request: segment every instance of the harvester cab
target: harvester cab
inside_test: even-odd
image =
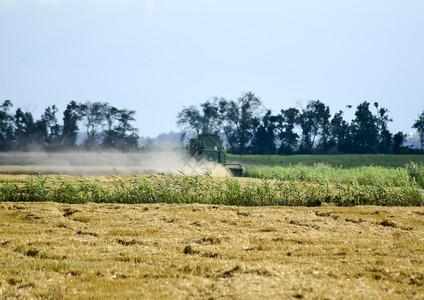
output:
[[[218,163],[226,167],[233,176],[242,176],[243,172],[243,168],[241,164],[233,163],[227,163],[226,158],[226,151],[222,144],[218,135],[214,134],[200,134],[197,138],[193,138],[189,140],[188,151],[190,156],[194,158],[198,161],[204,160]]]

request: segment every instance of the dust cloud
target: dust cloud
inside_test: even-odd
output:
[[[144,175],[155,174],[176,175],[180,174],[189,175],[208,175],[216,177],[225,177],[230,175],[226,168],[219,164],[213,162],[203,161],[197,161],[189,157],[183,152],[160,151],[158,152],[141,152],[133,153],[111,152],[12,152],[0,153],[0,173],[7,174],[32,174],[36,173],[49,174],[78,175]]]

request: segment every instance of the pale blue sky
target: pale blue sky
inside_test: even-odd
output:
[[[424,106],[424,1],[416,0],[226,0],[0,0],[0,100],[11,99],[15,104],[39,115],[46,105],[56,104],[62,109],[69,100],[107,101],[114,105],[137,110],[137,125],[142,136],[154,136],[163,131],[176,130],[175,115],[185,105],[196,104],[216,95],[235,99],[244,91],[252,90],[262,99],[265,105],[275,111],[313,99],[319,99],[330,105],[333,113],[347,104],[356,105],[364,100],[377,101],[389,108],[395,120],[391,129],[409,131],[413,121]]]

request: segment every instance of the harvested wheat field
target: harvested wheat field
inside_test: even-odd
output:
[[[218,299],[222,298],[243,299],[295,298],[300,299],[424,299],[424,207],[405,208],[368,206],[344,208],[330,206],[309,208],[267,207],[236,207],[205,205],[173,205],[157,204],[145,205],[28,203],[3,203],[0,207],[0,288],[3,299],[16,298],[127,298]]]

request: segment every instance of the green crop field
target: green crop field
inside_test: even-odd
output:
[[[323,164],[336,167],[348,168],[364,166],[400,167],[404,167],[408,163],[424,164],[424,155],[405,155],[367,154],[363,155],[355,154],[350,154],[346,155],[288,155],[284,156],[276,155],[228,155],[228,159],[231,161],[237,161],[247,165],[285,166],[291,166],[301,164],[307,166],[313,166],[317,164]]]
[[[424,167],[414,164],[410,164],[403,167],[394,168],[380,167],[359,167],[347,169],[333,167],[325,165],[307,166],[300,165],[284,167],[260,166],[247,166],[244,176],[249,177],[265,179],[273,179],[285,181],[298,182],[331,183],[343,184],[372,185],[380,185],[388,187],[408,187],[415,186],[424,188]]]
[[[245,165],[244,177],[276,181],[284,183],[291,183],[304,190],[331,186],[334,191],[346,188],[351,192],[356,189],[377,189],[387,191],[398,188],[404,192],[410,189],[415,189],[420,193],[424,193],[424,165],[422,161],[424,156],[416,155],[395,156],[391,155],[350,155],[294,156],[236,156],[232,155],[229,159],[241,162]],[[383,198],[397,197],[398,196],[385,194]],[[361,194],[362,199],[369,198],[365,195],[369,193]],[[347,194],[343,194],[342,199],[350,198]],[[330,201],[334,203],[333,197],[329,197]],[[310,198],[316,197],[309,193]]]
[[[206,172],[201,175],[186,176],[185,174],[164,176],[154,175],[121,176],[117,171],[115,176],[70,176],[18,175],[24,169],[30,174],[47,167],[43,164],[31,163],[19,169],[14,165],[4,165],[2,170],[15,175],[0,174],[0,201],[50,201],[68,203],[195,203],[252,206],[282,205],[313,206],[328,204],[346,206],[370,204],[375,205],[424,205],[424,168],[421,160],[424,156],[358,155],[294,156],[232,156],[228,159],[240,161],[245,167],[244,178],[229,177],[224,168],[220,178],[211,175],[217,172]],[[74,171],[82,167],[86,173],[91,167],[96,175],[99,170],[99,165],[89,166],[72,166]],[[69,165],[52,166],[56,173],[68,171]],[[126,161],[128,164],[136,158],[140,160],[138,156],[128,156]],[[50,154],[49,158],[62,163],[58,156]],[[345,167],[342,161],[350,161],[350,168]],[[15,162],[23,157],[14,155]]]
[[[387,185],[382,182],[371,185],[364,185],[357,182],[343,183],[323,181],[315,182],[272,180],[268,179],[229,178],[217,178],[206,176],[141,176],[125,177],[119,176],[99,177],[44,176],[40,175],[32,176],[23,176],[3,175],[0,179],[0,201],[30,202],[37,201],[50,201],[66,203],[84,203],[88,202],[103,203],[124,203],[131,204],[154,203],[194,203],[251,206],[285,205],[290,206],[316,206],[324,204],[331,204],[341,206],[364,205],[393,205],[404,206],[413,205],[420,206],[424,204],[424,191],[420,185],[411,179],[409,183],[401,186]]]
[[[277,165],[277,159],[287,159],[293,162],[301,156],[280,157],[257,157],[253,156],[243,157],[230,156],[231,159],[241,158],[249,160],[252,164],[245,164],[244,178],[226,177],[214,177],[208,171],[202,176],[171,175],[167,176],[152,175],[124,176],[81,176],[6,175],[0,175],[0,201],[50,201],[68,203],[84,203],[88,202],[141,204],[146,203],[192,203],[255,206],[280,205],[299,206],[315,206],[325,204],[331,204],[341,206],[364,205],[416,205],[420,206],[424,204],[424,167],[420,162],[421,156],[400,156],[405,164],[401,167],[377,166],[382,163],[369,164],[374,166],[362,166],[346,168],[333,166],[320,162],[320,157],[333,158],[333,162],[342,159],[346,159],[351,156],[307,156],[310,162],[313,157],[316,164],[287,164]],[[383,156],[371,156],[356,156],[358,166],[361,157],[362,164],[374,157],[378,157],[383,162]],[[386,161],[390,161],[393,156],[386,156]],[[396,157],[399,164],[402,160]],[[34,168],[40,167],[34,164]],[[256,165],[252,162],[261,163]]]

